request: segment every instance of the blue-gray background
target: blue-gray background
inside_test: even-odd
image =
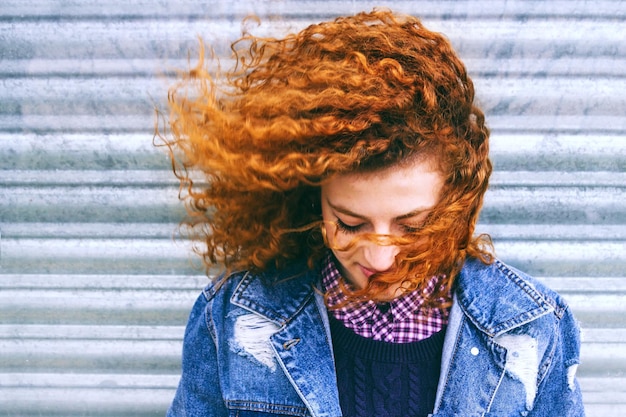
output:
[[[173,239],[184,209],[177,199],[177,186],[164,151],[153,148],[154,105],[162,106],[177,68],[186,68],[188,55],[194,63],[200,35],[228,63],[228,43],[240,34],[242,18],[254,12],[264,23],[255,33],[279,34],[322,20],[383,5],[421,17],[428,28],[446,33],[468,66],[492,131],[492,155],[496,168],[479,229],[492,233],[499,257],[543,279],[568,298],[584,329],[580,377],[589,416],[626,416],[626,3],[622,1],[366,1],[32,0],[1,0],[0,11],[0,416],[155,416],[164,414],[177,385],[182,334],[190,306],[206,280],[186,241]]]

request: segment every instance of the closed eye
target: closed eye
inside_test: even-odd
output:
[[[352,234],[357,233],[362,230],[364,224],[353,225],[349,225],[345,223],[338,218],[337,217],[336,222],[337,227],[341,232]]]
[[[400,225],[404,233],[410,234],[419,232],[423,227],[423,225]]]

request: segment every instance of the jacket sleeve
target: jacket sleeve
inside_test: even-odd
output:
[[[554,353],[547,372],[540,383],[536,402],[530,416],[535,417],[555,416],[572,417],[584,417],[585,414],[580,387],[576,378],[576,372],[579,363],[580,349],[580,330],[577,323],[569,309],[565,309],[562,317],[559,321],[556,337],[557,338]]]
[[[212,333],[213,329],[207,317],[208,308],[210,308],[210,302],[203,293],[197,300],[191,312],[185,332],[183,347],[182,364],[182,375],[173,401],[167,413],[167,417],[200,417],[227,416],[228,412],[224,404],[220,387],[215,340]]]

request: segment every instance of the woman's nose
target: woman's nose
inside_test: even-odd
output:
[[[363,265],[369,269],[380,272],[388,270],[394,265],[395,257],[399,252],[398,246],[392,245],[369,242],[364,249],[364,255],[367,265]]]

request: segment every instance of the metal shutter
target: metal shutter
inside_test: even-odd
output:
[[[585,328],[579,375],[589,416],[626,415],[626,4],[622,1],[361,1],[259,1],[37,0],[2,0],[0,14],[0,415],[45,416],[163,416],[178,382],[181,340],[188,312],[205,281],[186,242],[173,238],[183,211],[165,153],[152,147],[153,105],[163,103],[175,69],[186,67],[189,50],[193,62],[197,49],[197,35],[216,45],[218,54],[227,55],[227,42],[239,35],[241,18],[256,12],[272,31],[301,28],[309,23],[382,5],[420,16],[428,27],[444,32],[454,43],[472,74],[492,131],[492,153],[496,168],[479,229],[492,233],[500,258],[543,279],[567,298]]]

